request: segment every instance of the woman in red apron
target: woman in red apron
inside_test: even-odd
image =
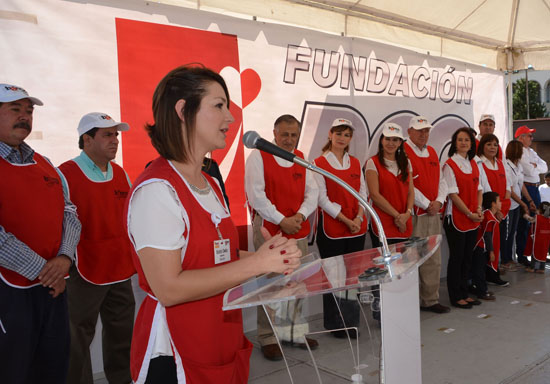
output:
[[[252,344],[243,336],[241,310],[222,312],[222,299],[226,290],[254,276],[270,272],[289,273],[298,266],[300,253],[294,240],[287,240],[279,235],[271,238],[255,253],[239,252],[238,236],[220,188],[216,181],[201,171],[204,156],[209,152],[225,147],[226,133],[234,120],[229,110],[230,102],[227,87],[220,75],[206,68],[195,66],[184,66],[175,69],[166,75],[157,86],[153,96],[153,114],[155,123],[146,127],[153,145],[160,155],[137,179],[128,199],[126,209],[128,234],[134,246],[133,259],[139,278],[140,285],[147,294],[140,308],[134,328],[131,355],[131,372],[134,383],[227,383],[238,384],[247,382]]]
[[[410,237],[412,233],[412,210],[414,203],[414,187],[412,177],[412,168],[403,147],[404,140],[401,127],[394,123],[385,123],[379,140],[378,153],[367,161],[365,173],[369,196],[373,207],[380,219],[388,244],[398,243]],[[378,236],[379,232],[374,222],[370,229],[370,236],[374,248],[382,246]],[[374,319],[380,321],[380,312],[373,312]],[[376,286],[372,291],[374,296],[378,298],[379,292]]]
[[[499,249],[503,249],[506,243],[509,224],[508,215],[511,205],[511,179],[507,177],[506,170],[503,162],[499,158],[499,142],[497,137],[492,134],[485,134],[481,139],[477,149],[477,153],[481,160],[491,191],[498,193],[501,204],[501,209],[494,215],[499,222],[500,232],[500,245]],[[508,283],[500,278],[499,264],[500,258],[500,253],[495,253],[495,259],[487,265],[487,282],[502,286],[504,286]]]
[[[411,175],[411,167],[403,146],[404,140],[401,127],[394,123],[385,123],[379,140],[378,153],[367,161],[366,168],[366,175],[369,197],[373,203],[373,207],[379,216],[387,239],[389,244],[400,242],[410,237],[412,233],[412,210],[414,203],[414,187]],[[371,236],[373,240],[373,247],[379,247],[378,232],[376,225],[371,225]]]
[[[474,160],[475,152],[475,138],[469,127],[460,128],[453,134],[448,154],[449,158],[443,166],[443,175],[448,187],[449,198],[446,205],[445,212],[444,226],[449,247],[449,258],[447,270],[447,283],[450,301],[453,306],[468,309],[480,304],[479,300],[473,299],[468,296],[468,279],[471,268],[473,252],[477,235],[477,229],[483,219],[482,208],[482,192],[479,180],[479,168]]]
[[[325,258],[360,251],[364,249],[365,236],[367,228],[367,222],[364,210],[355,197],[335,182],[317,173],[315,177],[319,190],[319,221],[316,241],[321,257]],[[323,154],[314,161],[317,166],[339,177],[361,194],[366,201],[367,198],[365,181],[361,169],[361,165],[358,159],[348,154],[349,146],[353,136],[354,128],[349,120],[339,118],[334,121],[330,129],[328,141],[322,149]],[[334,294],[323,294],[323,304],[324,326],[327,330],[359,326],[360,316],[360,308],[356,296],[347,290]],[[348,332],[342,330],[331,333],[338,338],[345,338],[348,334],[353,338],[357,337],[356,331]],[[344,275],[337,278],[345,278]]]

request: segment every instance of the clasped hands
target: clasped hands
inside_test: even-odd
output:
[[[66,286],[65,277],[68,273],[70,267],[73,261],[66,255],[59,255],[49,260],[48,260],[40,272],[38,278],[41,284],[45,287],[51,288],[49,293],[55,298],[64,292]]]

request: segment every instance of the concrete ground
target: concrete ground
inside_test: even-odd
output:
[[[452,309],[450,313],[441,315],[421,311],[422,369],[423,384],[550,384],[550,333],[547,329],[550,318],[550,270],[545,275],[528,273],[522,270],[517,272],[508,272],[503,278],[512,282],[509,287],[490,287],[497,297],[495,302],[485,302],[472,309]],[[354,361],[349,342],[326,334],[316,335],[321,347],[313,352],[319,369],[322,383],[349,383],[354,366],[358,366],[364,383],[379,383],[379,352],[380,330],[366,310],[367,321],[362,321],[360,330],[359,359]],[[248,338],[256,345],[252,354],[249,384],[276,384],[291,383],[284,362],[273,362],[263,359],[252,332]],[[319,383],[307,351],[296,348],[284,348],[295,383]],[[311,331],[322,331],[322,317],[317,315],[311,318]],[[442,304],[449,305],[445,285],[443,281],[440,293]],[[106,379],[97,379],[94,384],[107,384]]]

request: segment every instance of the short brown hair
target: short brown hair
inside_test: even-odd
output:
[[[486,134],[481,137],[481,138],[479,143],[477,147],[477,155],[480,156],[484,154],[484,149],[486,144],[490,142],[496,141],[496,142],[498,146],[499,142],[498,137],[493,134]],[[496,157],[498,158],[499,156],[500,148],[498,148],[497,151]]]
[[[523,144],[517,140],[511,140],[507,145],[505,152],[506,158],[515,163],[519,160],[521,159],[523,152]]]
[[[152,106],[155,124],[147,124],[146,128],[153,146],[161,156],[169,160],[176,160],[184,163],[188,161],[193,150],[192,146],[195,132],[195,120],[202,100],[206,92],[207,83],[216,82],[223,88],[226,96],[228,109],[230,105],[228,89],[224,80],[219,74],[201,65],[182,65],[170,71],[159,83],[154,91]],[[186,101],[182,113],[185,123],[184,129],[182,131],[182,122],[175,109],[176,103],[182,99]]]

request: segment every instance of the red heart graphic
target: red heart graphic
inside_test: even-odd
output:
[[[252,69],[245,69],[241,74],[241,84],[242,106],[242,110],[253,101],[258,95],[260,91],[261,87],[261,80],[258,74]]]

